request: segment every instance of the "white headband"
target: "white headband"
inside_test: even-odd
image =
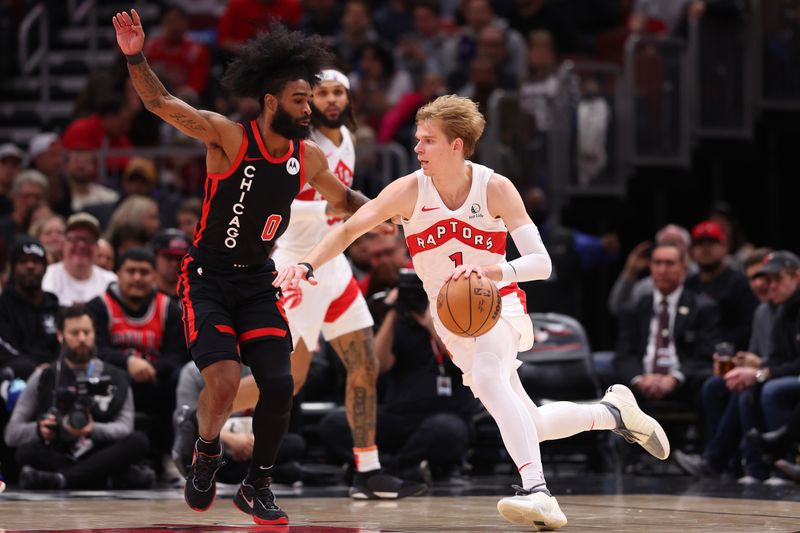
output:
[[[341,72],[337,70],[333,69],[327,69],[322,71],[319,75],[319,82],[328,81],[332,81],[337,82],[344,86],[348,90],[350,90],[350,83],[348,77]]]

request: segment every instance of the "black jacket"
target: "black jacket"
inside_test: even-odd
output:
[[[42,305],[33,305],[22,298],[11,283],[0,297],[0,368],[7,366],[13,370],[16,377],[26,380],[38,365],[54,361],[59,353],[60,347],[57,336],[56,318],[59,308],[58,298],[53,294],[45,291]]]
[[[695,376],[710,375],[712,371],[712,356],[715,344],[718,340],[719,313],[716,304],[706,296],[697,294],[685,287],[678,301],[673,330],[673,339],[680,364],[680,369],[687,379]],[[618,379],[628,385],[635,376],[644,374],[643,361],[648,345],[651,321],[654,315],[654,295],[649,295],[642,298],[631,308],[621,314],[617,349],[614,361],[614,366]]]
[[[771,378],[800,375],[800,289],[798,289],[782,307],[775,320],[772,333],[773,347],[764,365],[769,368]]]

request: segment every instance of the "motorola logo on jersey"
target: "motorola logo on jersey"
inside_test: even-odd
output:
[[[492,232],[480,230],[458,219],[450,218],[436,223],[421,232],[408,236],[406,240],[412,257],[417,253],[436,248],[446,243],[452,239],[455,239],[470,247],[481,250],[485,250],[495,253],[501,254],[505,253],[506,238],[507,233],[503,231]]]
[[[295,175],[299,172],[300,168],[299,162],[296,158],[292,157],[287,161],[286,166],[286,171],[291,175]]]
[[[252,179],[255,175],[255,167],[252,165],[247,165],[244,169],[244,173],[245,177],[241,180],[239,188],[241,192],[239,200],[232,205],[233,216],[229,222],[228,227],[226,232],[227,236],[224,243],[227,248],[232,249],[236,247],[239,234],[241,227],[239,217],[244,214],[245,209],[244,202],[246,195],[251,189],[253,181]]]

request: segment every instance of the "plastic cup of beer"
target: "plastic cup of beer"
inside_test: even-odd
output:
[[[724,376],[726,373],[734,368],[734,363],[735,347],[732,343],[726,342],[721,342],[716,345],[715,350],[717,357],[717,363],[719,371],[719,376]]]

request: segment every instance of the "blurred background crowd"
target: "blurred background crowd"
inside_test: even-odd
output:
[[[183,466],[201,379],[184,350],[177,297],[177,270],[199,220],[205,175],[203,148],[145,111],[128,79],[125,59],[116,48],[110,15],[135,6],[145,22],[147,59],[170,92],[194,105],[244,121],[258,114],[258,102],[228,95],[218,80],[242,43],[277,20],[294,29],[323,36],[350,82],[357,154],[354,187],[373,197],[389,181],[414,169],[414,112],[440,94],[455,93],[475,99],[487,118],[487,130],[473,158],[507,176],[517,185],[554,261],[553,277],[524,287],[537,330],[537,347],[521,356],[523,384],[538,400],[592,400],[610,382],[628,383],[667,426],[678,450],[674,467],[698,477],[728,475],[743,482],[789,483],[800,478],[793,448],[800,436],[800,261],[790,250],[800,250],[795,215],[800,67],[800,0],[193,0],[112,2],[0,0],[0,273],[0,387],[3,473],[26,488],[69,488],[108,483],[127,488],[174,482]],[[509,469],[496,429],[437,347],[419,287],[408,274],[409,259],[402,239],[368,233],[347,253],[375,316],[382,377],[378,444],[402,475],[459,483],[465,474]],[[299,398],[276,481],[314,483],[340,479],[349,457],[343,410],[344,370],[323,342]],[[111,402],[88,418],[104,430],[54,435],[52,421],[80,410],[81,394],[64,397],[46,370],[62,352],[78,361],[87,350],[102,383],[71,387]],[[252,383],[243,375],[241,412],[223,435],[234,480],[252,452],[247,412]],[[608,468],[608,456],[592,436],[575,439],[588,468]],[[443,372],[454,375],[451,395],[436,394],[435,378]],[[108,457],[129,456],[112,474]],[[570,453],[575,450],[545,445],[545,453]],[[21,452],[31,442],[45,447],[37,453]]]

